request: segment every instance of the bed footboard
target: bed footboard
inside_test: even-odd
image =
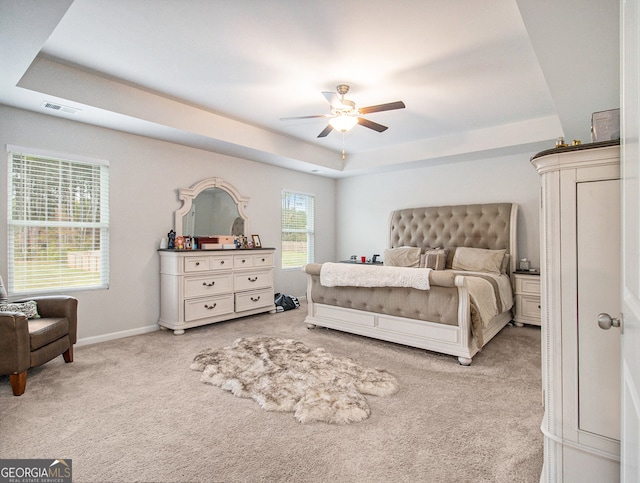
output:
[[[464,278],[448,272],[432,271],[430,275],[430,290],[426,291],[408,288],[384,287],[374,288],[352,287],[325,287],[320,284],[320,274],[321,264],[308,264],[303,269],[307,275],[307,292],[308,314],[304,322],[311,327],[320,326],[456,356],[462,365],[470,365],[472,357],[481,349],[477,338],[473,336],[469,298]],[[490,323],[492,330],[487,332],[484,338],[485,343],[510,320],[510,315]]]

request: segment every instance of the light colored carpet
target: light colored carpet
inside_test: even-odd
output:
[[[50,458],[73,459],[74,482],[392,482],[538,482],[542,464],[540,342],[540,329],[507,327],[476,356],[471,367],[461,367],[453,357],[324,329],[308,330],[304,324],[306,305],[296,310],[235,320],[187,331],[182,337],[165,330],[75,349],[75,363],[65,365],[61,357],[29,372],[25,395],[13,397],[7,376],[0,376],[0,458]],[[231,345],[236,338],[259,336],[292,338],[371,367],[383,367],[398,380],[399,391],[386,397],[367,396],[372,416],[356,424],[299,423],[287,413],[262,411],[252,400],[238,398],[199,382],[200,373],[189,369],[195,354],[206,348]]]

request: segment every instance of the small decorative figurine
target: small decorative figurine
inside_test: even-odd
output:
[[[168,237],[168,241],[167,248],[170,249],[175,249],[175,240],[176,234],[174,230],[170,230],[170,231],[167,236]]]

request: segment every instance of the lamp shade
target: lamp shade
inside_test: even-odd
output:
[[[329,120],[329,124],[335,129],[344,133],[348,131],[356,125],[358,121],[357,117],[342,114],[334,117]]]

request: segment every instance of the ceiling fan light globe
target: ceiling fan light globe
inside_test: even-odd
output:
[[[336,130],[345,133],[355,126],[358,122],[357,118],[352,116],[346,115],[339,115],[334,117],[329,120],[329,124]]]

